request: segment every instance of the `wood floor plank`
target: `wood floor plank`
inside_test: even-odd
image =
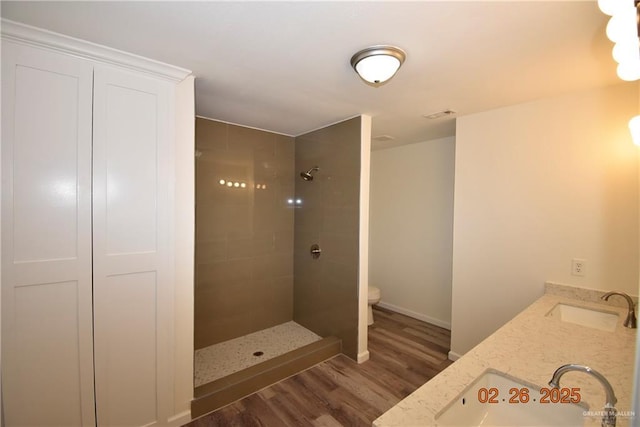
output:
[[[450,334],[448,330],[384,309],[375,307],[374,311],[375,323],[369,329],[369,343],[370,361],[359,364],[343,355],[339,355],[260,391],[189,423],[186,427],[251,426],[261,427],[302,426],[331,427],[346,426],[370,426],[372,421],[452,363],[447,357],[450,343]]]
[[[395,345],[387,340],[379,340],[375,337],[372,337],[370,342],[375,343],[381,343],[387,347],[381,354],[385,359],[391,363],[390,369],[394,369],[394,372],[398,373],[397,369],[395,369],[397,364],[395,361],[400,360],[406,369],[411,370],[428,375],[433,368],[438,366],[443,360],[429,357],[425,354],[422,355],[416,352],[408,351],[400,342]]]
[[[377,324],[373,324],[376,328],[381,326],[386,329],[390,329],[394,327],[400,329],[404,329],[407,333],[416,334],[425,338],[425,342],[436,343],[448,349],[450,345],[450,331],[442,328],[419,321],[397,313],[390,312],[387,310],[381,309],[376,311],[377,315]]]
[[[358,373],[356,369],[342,369],[332,362],[318,366],[318,370],[320,375],[324,374],[332,378],[340,388],[363,401],[368,405],[380,410],[386,407],[389,401],[394,400],[393,396],[381,387]]]
[[[441,352],[436,351],[424,345],[417,343],[398,334],[378,328],[369,332],[369,336],[376,337],[390,345],[396,346],[400,349],[417,357],[424,358],[430,362],[435,363],[440,362],[447,357]]]
[[[264,426],[271,426],[284,425],[284,422],[267,402],[262,399],[257,393],[255,393],[243,399],[242,398],[245,408],[246,408],[243,414],[255,421],[257,425]]]
[[[388,388],[389,393],[393,394],[395,403],[399,401],[407,395],[414,391],[416,387],[409,381],[405,378],[397,375],[383,368],[384,364],[381,364],[377,359],[371,359],[366,363],[358,365],[358,367],[361,373],[372,381],[377,382],[380,386]],[[420,379],[415,382],[421,381],[421,377]]]
[[[333,358],[330,363],[336,366],[345,373],[348,378],[354,378],[356,387],[367,387],[371,389],[388,401],[399,401],[403,394],[396,392],[395,387],[389,387],[389,383],[393,383],[403,380],[395,375],[390,375],[382,369],[375,362],[355,365],[350,360],[343,358]]]
[[[342,427],[342,424],[341,424],[330,415],[328,414],[323,414],[315,420],[313,422],[313,426],[318,427]]]
[[[309,378],[308,370],[292,378],[303,386],[302,390],[306,393],[315,396],[317,400],[325,406],[326,411],[334,417],[338,421],[344,425],[359,425],[368,418],[362,418],[361,411],[370,409],[367,405],[356,397],[351,395],[345,390],[337,388],[327,393],[321,389],[313,387],[314,383],[313,379]],[[345,357],[341,355],[339,357]]]
[[[395,322],[400,325],[429,333],[435,337],[441,337],[446,338],[450,336],[450,331],[446,329],[397,313],[381,308],[375,308],[375,312],[379,317],[375,320],[381,319],[390,322]]]
[[[286,380],[271,387],[277,395],[269,400],[274,409],[287,424],[294,425],[311,425],[314,419],[320,414],[327,413],[326,406],[312,396],[307,396],[305,392],[298,392],[295,384],[291,381]]]
[[[308,411],[304,410],[300,406],[296,405],[295,401],[283,393],[283,394],[275,396],[269,400],[269,403],[275,411],[284,422],[284,425],[289,425],[293,426],[298,425],[312,425],[315,419],[315,415],[309,415]]]

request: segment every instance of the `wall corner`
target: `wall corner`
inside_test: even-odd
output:
[[[360,179],[360,203],[359,252],[358,281],[359,285],[358,310],[358,364],[368,360],[368,354],[367,335],[368,331],[367,318],[368,284],[368,273],[369,267],[368,263],[369,251],[369,197],[370,175],[371,141],[371,128],[372,120],[371,116],[365,115],[361,115],[361,156]],[[363,355],[362,359],[359,355]]]

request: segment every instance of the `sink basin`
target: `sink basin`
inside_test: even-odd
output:
[[[568,322],[605,331],[614,331],[618,323],[618,314],[614,312],[586,308],[565,304],[559,303],[546,315],[549,317],[556,318],[564,322]]]
[[[589,408],[585,404],[565,403],[540,403],[540,387],[520,380],[490,368],[474,381],[435,416],[437,426],[564,426],[580,426],[584,424],[585,418],[582,413]],[[529,402],[523,403],[524,399],[519,398],[520,394],[509,391],[514,388],[518,390],[528,389]],[[485,399],[495,396],[496,403],[481,403],[481,399]],[[510,397],[517,396],[517,403],[510,403]],[[497,391],[497,397],[494,393],[483,392],[493,388]]]

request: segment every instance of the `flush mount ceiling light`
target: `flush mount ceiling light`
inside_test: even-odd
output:
[[[385,45],[375,45],[362,50],[353,55],[351,59],[351,65],[361,78],[366,82],[374,86],[380,86],[393,77],[406,58],[406,53],[401,49],[393,46]]]

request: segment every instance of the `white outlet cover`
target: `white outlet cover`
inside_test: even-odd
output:
[[[587,260],[574,258],[573,260],[572,258],[572,263],[571,274],[575,276],[585,276],[586,268],[586,261]]]

